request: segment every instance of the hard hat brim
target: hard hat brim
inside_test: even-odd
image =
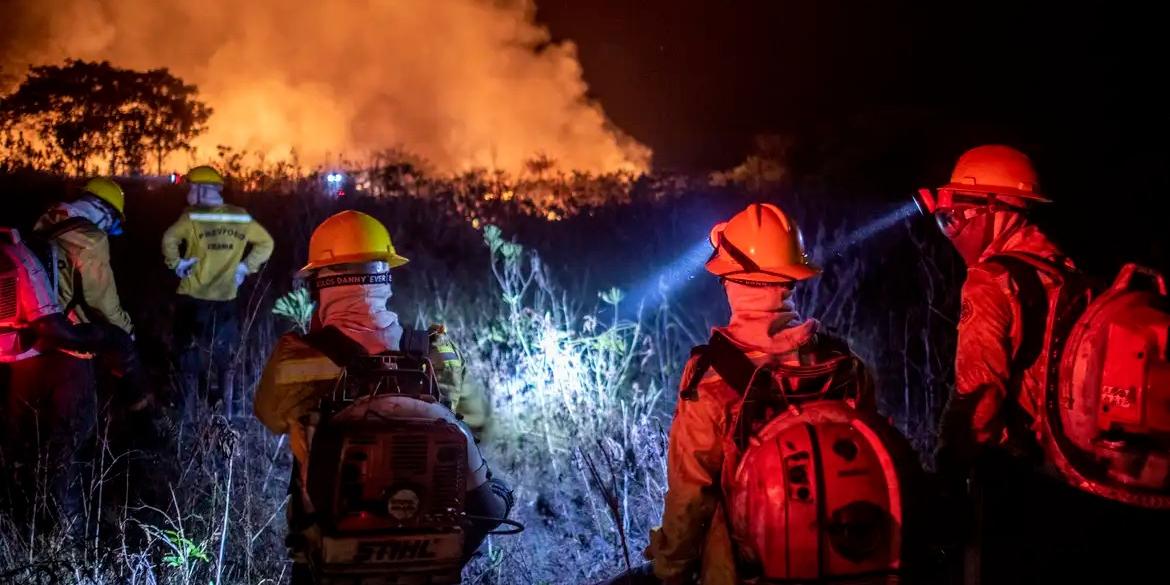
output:
[[[301,278],[309,276],[315,271],[323,268],[345,264],[360,263],[375,261],[386,261],[390,268],[397,268],[408,263],[409,259],[395,253],[383,252],[376,253],[369,253],[345,255],[308,263],[297,272],[296,276]]]
[[[961,193],[968,193],[982,195],[992,194],[1015,197],[1040,203],[1052,203],[1051,200],[1036,193],[1015,188],[993,186],[981,186],[964,183],[955,183],[951,182],[938,188],[941,190],[946,189]]]
[[[742,266],[721,256],[717,256],[706,262],[706,269],[711,273],[719,277],[756,282],[771,283],[778,283],[800,281],[815,277],[822,272],[821,268],[812,264],[797,264],[786,266],[780,269],[771,269],[765,267],[758,271],[744,270]]]

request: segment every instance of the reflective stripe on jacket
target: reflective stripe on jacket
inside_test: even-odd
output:
[[[163,235],[162,250],[167,267],[174,269],[182,258],[180,254],[180,244],[186,244],[185,257],[198,259],[190,275],[179,283],[178,294],[204,300],[223,301],[235,299],[238,291],[235,279],[237,267],[242,261],[250,274],[257,272],[262,264],[267,261],[273,252],[274,242],[268,231],[242,208],[229,205],[212,207],[189,207]],[[251,250],[245,258],[245,249],[250,243]]]

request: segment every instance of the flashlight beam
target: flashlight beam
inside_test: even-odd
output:
[[[825,254],[830,257],[839,255],[847,249],[853,246],[864,242],[918,213],[919,205],[914,201],[910,201],[855,230],[843,238],[831,244]]]

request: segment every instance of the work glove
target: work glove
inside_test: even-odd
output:
[[[235,283],[237,287],[241,285],[244,281],[248,275],[249,271],[246,265],[242,262],[236,267],[235,278]]]
[[[186,259],[180,259],[178,264],[175,269],[175,272],[179,278],[184,279],[189,276],[198,260],[197,258],[190,258]]]

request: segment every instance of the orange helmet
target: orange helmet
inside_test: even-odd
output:
[[[309,262],[299,272],[302,277],[322,268],[344,264],[377,261],[387,262],[392,269],[406,264],[409,260],[397,254],[387,228],[375,218],[367,214],[352,210],[347,210],[338,213],[325,220],[314,231],[311,237],[309,247]]]
[[[1030,159],[1023,153],[1010,147],[999,145],[984,145],[969,150],[960,157],[953,170],[950,182],[939,188],[964,194],[1009,196],[1035,202],[1051,202],[1036,192],[1037,174]]]
[[[777,205],[753,203],[728,221],[714,226],[710,233],[709,240],[715,251],[705,265],[708,271],[718,276],[734,280],[768,283],[790,282],[808,279],[820,273],[820,269],[812,264],[807,257],[799,228]]]

